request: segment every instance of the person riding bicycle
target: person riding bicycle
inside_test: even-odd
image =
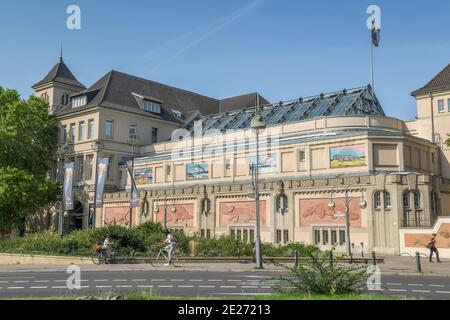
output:
[[[110,258],[110,253],[112,248],[113,242],[111,241],[109,236],[107,236],[104,241],[102,247],[102,253],[106,258]]]
[[[166,245],[165,249],[168,253],[168,263],[165,264],[165,266],[168,266],[172,264],[172,255],[173,253],[176,249],[178,245],[178,241],[175,235],[173,235],[170,231],[166,231],[167,237],[163,244],[167,244],[167,247]]]

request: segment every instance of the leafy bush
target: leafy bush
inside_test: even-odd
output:
[[[277,279],[287,282],[287,285],[282,287],[276,287],[277,291],[283,294],[301,294],[324,295],[337,295],[360,294],[364,292],[364,287],[368,278],[365,267],[355,266],[348,267],[338,263],[337,259],[333,258],[330,265],[329,252],[323,252],[311,250],[306,252],[307,264],[301,264],[297,267],[292,268],[284,267],[289,271],[289,275],[280,277]]]

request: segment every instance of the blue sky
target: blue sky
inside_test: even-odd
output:
[[[163,1],[143,0],[114,1],[48,0],[2,0],[0,11],[0,25],[2,32],[0,52],[0,85],[16,89],[25,97],[32,93],[30,86],[41,79],[58,60],[60,41],[64,42],[64,60],[82,83],[88,86],[112,69],[121,71],[218,98],[224,98],[257,90],[271,101],[286,100],[365,85],[370,82],[369,31],[366,26],[366,10],[369,4],[378,4],[382,11],[381,46],[375,50],[376,86],[377,94],[387,114],[402,119],[412,119],[416,113],[414,99],[408,94],[423,85],[450,62],[449,16],[450,0],[411,1],[322,0],[314,1],[286,0],[167,0]],[[67,30],[66,25],[66,8],[72,4],[80,5],[82,13],[82,30]]]

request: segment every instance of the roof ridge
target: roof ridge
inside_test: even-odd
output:
[[[438,78],[442,76],[443,73],[450,71],[450,63],[446,66],[428,82],[423,86],[418,89],[413,91],[411,94],[412,95],[418,94],[418,93],[427,89],[427,87],[431,86],[433,82],[437,80]],[[433,91],[431,87],[429,91]]]
[[[103,88],[103,91],[100,97],[100,99],[98,103],[99,106],[101,106],[105,99],[106,95],[107,91],[108,92],[110,84],[111,84],[111,80],[112,76],[115,71],[114,70],[110,70],[106,75],[108,77],[105,84]]]
[[[115,70],[110,71],[130,78],[132,78],[142,80],[149,83],[156,85],[157,85],[177,91],[185,93],[192,95],[199,96],[213,100],[218,102],[221,100],[214,98],[201,94],[195,92],[179,88],[165,84],[151,80],[138,76],[133,75],[123,72]]]

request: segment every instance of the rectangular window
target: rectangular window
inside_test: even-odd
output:
[[[284,242],[285,244],[289,242],[289,232],[288,230],[284,230]]]
[[[243,232],[243,242],[247,242],[249,241],[248,236],[248,229],[244,229]]]
[[[129,127],[129,137],[136,136],[137,134],[137,126],[133,124],[130,124]]]
[[[329,243],[329,235],[328,230],[324,230],[322,231],[323,239],[323,245],[328,245]]]
[[[206,237],[207,239],[211,239],[211,231],[212,230],[208,229],[206,231]]]
[[[94,159],[94,156],[89,156],[88,158],[88,162],[87,177],[86,175],[87,180],[91,180],[93,176]]]
[[[255,231],[252,229],[250,229],[250,242],[254,243],[255,241]]]
[[[201,235],[200,235],[202,239],[205,238],[205,230],[203,229],[201,229]]]
[[[445,112],[445,101],[443,100],[438,100],[438,109],[439,113],[441,113]]]
[[[79,121],[78,134],[78,140],[81,141],[84,139],[84,129],[85,125],[84,121],[80,122]]]
[[[81,157],[79,159],[79,163],[78,170],[79,168],[78,176],[80,180],[84,180],[84,159],[85,158]]]
[[[391,208],[391,196],[389,192],[384,192],[384,199],[385,209],[387,209]]]
[[[146,112],[147,111],[160,114],[161,112],[161,103],[154,102],[152,101],[144,100],[143,104],[143,108]]]
[[[299,162],[305,162],[306,160],[306,154],[305,150],[300,150],[298,154]]]
[[[113,138],[114,136],[114,121],[110,120],[106,120],[105,123],[105,134],[106,138]]]
[[[237,231],[237,240],[240,241],[242,240],[242,232],[239,228]]]
[[[281,243],[282,241],[282,231],[280,230],[276,230],[276,243]]]
[[[72,143],[75,141],[75,134],[76,126],[75,124],[71,124],[70,128],[69,137],[69,142]]]
[[[83,97],[77,97],[73,99],[72,104],[73,108],[76,108],[84,106],[87,104],[87,100],[86,96],[81,96]]]
[[[88,137],[86,138],[91,139],[93,138],[93,132],[94,120],[92,119],[91,118],[88,122]]]
[[[332,230],[331,235],[331,243],[332,245],[336,245],[337,243],[337,230]]]
[[[62,141],[61,139],[62,144],[66,144],[67,142],[67,134],[68,136],[67,130],[67,126],[63,126],[62,129]]]
[[[409,192],[405,192],[403,195],[403,207],[406,208],[410,208],[410,196]]]
[[[151,144],[156,144],[158,141],[158,128],[152,128],[151,135]]]
[[[339,243],[340,245],[344,245],[346,241],[346,235],[345,230],[339,230]]]
[[[314,242],[316,245],[320,245],[320,238],[321,240],[320,230],[314,230]]]
[[[167,165],[166,168],[166,176],[169,177],[171,176],[171,165]]]
[[[236,234],[235,236],[235,230],[233,229],[230,230],[230,235],[232,239],[235,239]]]

